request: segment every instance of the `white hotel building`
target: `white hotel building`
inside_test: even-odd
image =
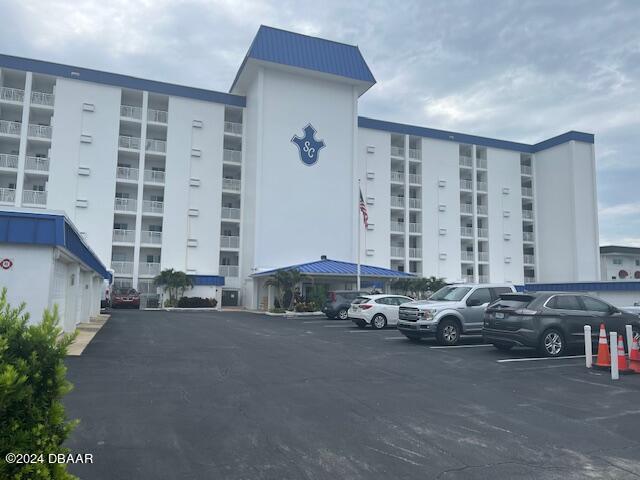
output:
[[[358,179],[368,206],[370,226],[362,235],[361,262],[422,275],[445,277],[448,281],[541,282],[597,280],[600,275],[594,148],[594,136],[572,131],[532,145],[358,117],[358,98],[376,83],[357,47],[261,26],[228,94],[0,54],[0,206],[64,211],[100,259],[113,270],[116,284],[136,286],[142,293],[156,292],[151,280],[162,269],[171,267],[202,278],[224,276],[224,291],[247,307],[257,307],[262,299],[254,273],[319,259],[320,255],[353,263],[358,256]],[[310,159],[291,140],[310,124],[316,130],[315,139],[325,143]]]

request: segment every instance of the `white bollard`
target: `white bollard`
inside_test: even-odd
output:
[[[631,357],[631,353],[633,345],[633,333],[632,326],[630,325],[626,325],[625,330],[626,328],[627,347],[629,360]]]
[[[617,332],[613,331],[610,334],[610,340],[611,362],[611,379],[615,380],[619,379],[618,361],[617,342]]]
[[[592,359],[593,355],[592,350],[592,345],[591,326],[585,324],[584,329],[585,353],[585,360],[587,369],[592,367]]]

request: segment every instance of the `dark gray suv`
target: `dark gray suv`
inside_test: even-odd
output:
[[[329,318],[332,319],[338,318],[342,320],[348,319],[348,311],[353,300],[362,295],[368,294],[368,292],[360,291],[337,290],[328,292],[326,301],[321,311]]]
[[[533,293],[504,294],[487,308],[484,318],[483,337],[485,343],[491,343],[498,349],[507,350],[514,346],[535,347],[544,356],[555,357],[563,355],[570,345],[584,345],[584,325],[591,325],[593,341],[597,342],[600,326],[603,322],[607,332],[614,331],[625,337],[625,325],[631,325],[636,336],[640,333],[640,317],[624,311],[599,299],[585,294],[566,292],[535,292]]]

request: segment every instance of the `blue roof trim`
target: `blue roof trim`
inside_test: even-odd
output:
[[[249,58],[310,70],[321,72],[374,84],[376,81],[358,47],[338,42],[261,25],[238,71],[230,90],[232,91]]]
[[[192,281],[194,286],[225,286],[225,277],[217,275],[189,275]]]
[[[144,79],[130,76],[38,60],[0,54],[0,67],[43,74],[60,77],[137,90],[142,90],[167,95],[187,98],[242,107],[246,107],[246,97],[226,93]]]
[[[600,282],[583,282],[561,283],[544,283],[524,284],[524,291],[573,291],[577,292],[602,291],[636,291],[640,292],[640,281],[602,281]]]
[[[589,143],[594,143],[594,135],[587,133],[571,131],[533,145],[472,135],[456,132],[435,129],[391,122],[358,116],[358,127],[364,128],[436,139],[461,143],[478,145],[493,148],[507,149],[524,153],[535,153],[572,140]]]
[[[319,275],[348,276],[357,276],[357,264],[355,263],[327,259],[280,268],[252,274],[253,277],[262,276],[267,276],[281,270],[287,270],[298,269],[302,274]],[[414,277],[415,275],[410,273],[397,271],[385,268],[361,264],[361,276],[366,277],[386,277],[390,278],[405,277]]]
[[[111,275],[97,257],[80,236],[68,219],[64,215],[42,214],[24,212],[0,211],[0,243],[7,243],[35,245],[43,245],[61,247],[77,258],[104,278],[111,279]]]

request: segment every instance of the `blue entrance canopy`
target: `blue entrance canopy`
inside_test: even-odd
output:
[[[272,276],[276,271],[297,269],[303,274],[311,275],[338,276],[357,276],[357,265],[356,263],[327,259],[322,259],[317,261],[289,266],[255,273],[251,276],[255,277]],[[361,277],[371,277],[395,279],[396,278],[411,278],[416,276],[410,273],[398,271],[386,268],[361,264]]]

